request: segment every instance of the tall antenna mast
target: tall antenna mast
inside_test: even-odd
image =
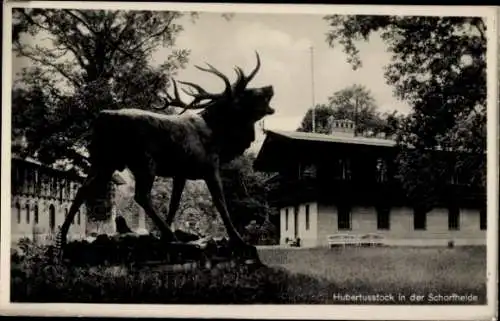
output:
[[[358,96],[355,97],[354,115],[354,132],[354,136],[357,136],[357,131],[358,113],[358,104],[359,104],[358,100]]]
[[[312,105],[312,131],[314,134],[315,130],[315,92],[314,73],[314,55],[313,48],[311,45],[310,49],[311,67],[311,85]]]

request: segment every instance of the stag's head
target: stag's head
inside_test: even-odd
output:
[[[213,74],[219,77],[225,83],[225,90],[221,93],[209,93],[200,86],[190,82],[179,82],[196,90],[198,92],[183,90],[183,91],[194,98],[192,102],[188,104],[181,101],[176,82],[173,82],[174,90],[174,97],[167,95],[169,100],[167,105],[181,107],[185,110],[192,109],[203,109],[208,112],[214,109],[225,114],[235,121],[239,120],[249,122],[255,122],[268,115],[272,115],[275,111],[269,104],[274,94],[273,86],[268,86],[257,88],[247,88],[248,84],[255,76],[260,68],[260,57],[256,52],[257,64],[251,73],[247,76],[240,67],[234,67],[237,75],[237,80],[232,84],[226,76],[210,64],[206,67],[194,66],[199,70]]]

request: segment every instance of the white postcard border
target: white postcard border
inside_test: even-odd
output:
[[[185,3],[79,2],[66,1],[62,2],[41,1],[33,2],[13,1],[4,4],[3,31],[3,46],[2,129],[1,241],[0,296],[0,314],[13,315],[85,316],[156,317],[193,317],[286,319],[362,319],[385,320],[397,319],[414,320],[433,320],[437,319],[454,320],[485,320],[493,317],[497,303],[498,253],[498,232],[495,228],[498,224],[498,184],[499,180],[498,163],[498,61],[498,30],[497,11],[495,7],[466,6],[418,6],[356,5],[226,4]],[[411,306],[407,305],[389,306],[353,305],[197,305],[189,307],[185,305],[66,304],[29,304],[9,302],[10,284],[10,149],[11,139],[10,132],[11,116],[10,109],[12,70],[11,41],[11,11],[12,7],[30,7],[59,8],[168,10],[218,12],[235,12],[303,14],[325,14],[329,12],[339,14],[399,15],[446,16],[482,16],[486,18],[488,43],[487,50],[487,88],[488,92],[487,107],[488,136],[487,143],[487,172],[488,176],[487,187],[488,198],[487,219],[488,223],[487,236],[487,294],[488,304],[483,306]]]

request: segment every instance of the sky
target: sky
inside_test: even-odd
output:
[[[179,72],[177,79],[198,83],[208,90],[216,92],[223,89],[223,82],[215,76],[198,70],[193,65],[203,65],[207,62],[213,65],[234,81],[236,75],[233,68],[236,64],[248,73],[255,67],[256,61],[255,50],[259,53],[261,60],[261,69],[248,87],[273,85],[275,94],[270,104],[277,111],[274,115],[266,117],[264,124],[266,129],[295,130],[299,125],[306,111],[315,103],[325,103],[334,92],[354,84],[362,84],[371,91],[381,112],[397,110],[401,113],[408,113],[411,107],[395,98],[391,87],[386,84],[384,77],[384,67],[390,62],[390,53],[386,52],[386,47],[378,35],[374,35],[366,42],[360,42],[358,46],[363,66],[354,72],[341,48],[330,48],[326,42],[328,23],[321,15],[307,14],[264,14],[236,13],[229,22],[218,13],[202,13],[194,23],[187,19],[183,24],[184,30],[177,39],[176,46],[180,48],[189,48],[191,52],[188,66]],[[170,49],[158,51],[153,58],[155,62],[162,63]],[[261,131],[251,149],[257,149],[264,137]],[[314,99],[312,81],[314,77]],[[311,56],[311,46],[314,52]]]
[[[176,40],[175,48],[191,49],[187,69],[180,70],[177,79],[197,83],[209,91],[216,92],[223,89],[223,83],[218,77],[198,70],[193,65],[203,65],[207,62],[215,66],[233,81],[236,77],[233,67],[240,66],[247,74],[255,67],[256,61],[255,50],[259,53],[262,67],[248,87],[273,86],[275,94],[270,105],[276,110],[275,114],[265,118],[264,125],[265,129],[296,130],[306,112],[314,103],[325,103],[334,92],[354,84],[361,84],[371,91],[381,112],[396,110],[401,113],[408,113],[410,108],[407,104],[394,98],[392,87],[387,85],[384,78],[384,67],[390,62],[390,53],[386,52],[386,47],[378,35],[373,35],[368,41],[357,43],[363,66],[355,71],[347,61],[341,47],[330,48],[326,42],[328,23],[320,14],[269,14],[235,13],[229,21],[223,18],[220,13],[203,12],[193,23],[189,15],[179,21],[185,27]],[[163,47],[152,56],[152,65],[163,63],[171,49]],[[250,149],[258,151],[264,137],[262,131],[258,131],[256,141]],[[27,62],[14,58],[13,72],[19,71]],[[184,100],[189,101],[189,97],[183,95]],[[314,77],[314,95],[312,87]]]

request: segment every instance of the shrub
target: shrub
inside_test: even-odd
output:
[[[45,262],[50,260],[53,247],[41,244],[34,242],[28,238],[23,238],[19,240],[17,249],[12,249],[11,259],[15,263],[19,263],[27,262],[31,263],[36,262]]]
[[[265,220],[260,226],[254,219],[245,228],[245,234],[244,232],[245,240],[248,242],[255,245],[271,245],[278,244],[279,235],[277,233],[277,229],[269,220]]]
[[[208,303],[253,303],[258,302],[267,303],[276,302],[280,286],[279,279],[269,274],[270,269],[265,267],[254,269],[247,266],[236,266],[232,268],[217,268],[210,270],[197,269],[192,271],[174,272],[161,271],[160,267],[136,267],[120,265],[101,264],[94,267],[84,267],[53,264],[50,260],[40,261],[34,260],[34,256],[20,256],[20,264],[12,264],[11,275],[11,301],[16,302],[67,302],[90,303]]]

